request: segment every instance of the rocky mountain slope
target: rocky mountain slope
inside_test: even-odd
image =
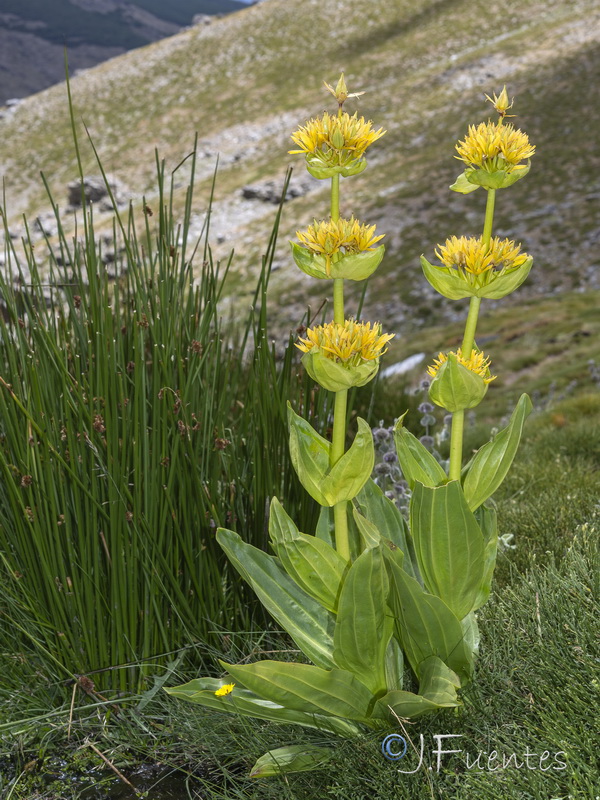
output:
[[[134,206],[153,202],[155,147],[172,170],[189,153],[198,130],[200,190],[193,234],[199,233],[204,217],[200,197],[207,197],[217,155],[219,164],[212,229],[216,255],[224,257],[236,246],[233,291],[241,297],[252,285],[274,216],[269,181],[280,187],[287,164],[294,166],[295,197],[286,203],[272,284],[273,297],[288,319],[298,320],[311,294],[321,297],[325,285],[304,278],[291,263],[285,238],[328,211],[327,186],[306,176],[301,157],[288,155],[290,131],[331,104],[322,80],[334,81],[343,69],[351,89],[366,90],[359,111],[387,129],[387,135],[372,147],[367,171],[342,183],[342,213],[354,213],[386,234],[387,253],[382,266],[370,282],[367,304],[370,315],[386,320],[386,327],[406,333],[463,315],[462,305],[443,301],[420,276],[419,257],[451,234],[480,234],[483,218],[484,192],[463,197],[447,190],[461,169],[454,157],[454,143],[466,133],[467,125],[487,119],[489,108],[483,97],[506,86],[516,100],[517,121],[538,148],[528,177],[498,197],[495,233],[518,240],[535,258],[532,274],[513,302],[572,291],[587,292],[600,287],[600,144],[600,11],[594,0],[550,4],[541,0],[376,0],[270,0],[204,26],[198,26],[89,70],[71,81],[78,121],[87,125],[106,168],[128,187]],[[42,169],[60,206],[66,206],[66,186],[76,175],[64,86],[56,86],[9,111],[0,122],[0,160],[13,232],[18,235],[20,213],[36,216],[49,207],[39,175]],[[83,148],[87,173],[98,174],[90,147]],[[185,168],[179,169],[176,182],[184,184]],[[109,221],[111,214],[99,212],[97,219]]]
[[[172,35],[191,22],[196,15],[215,15],[240,10],[245,4],[236,0],[171,0],[167,3],[156,0],[28,0],[3,0],[0,6],[0,102],[14,98],[22,98],[64,80],[64,47],[68,47],[72,70],[85,69],[129,50]]]

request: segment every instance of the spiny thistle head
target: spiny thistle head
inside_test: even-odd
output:
[[[386,352],[388,344],[394,334],[381,334],[381,327],[378,323],[362,322],[346,319],[343,323],[332,322],[306,330],[306,338],[300,339],[296,346],[305,354],[301,360],[312,378],[325,388],[335,392],[357,386],[362,386],[374,377],[378,369],[380,356]]]
[[[465,272],[477,276],[489,270],[509,270],[517,268],[526,262],[529,257],[526,253],[520,253],[520,246],[513,241],[506,239],[502,240],[498,237],[492,238],[489,245],[485,244],[482,237],[459,237],[453,236],[446,240],[445,245],[439,245],[435,252],[440,261],[447,267],[456,269],[460,272]]]
[[[469,358],[463,357],[462,351],[459,347],[455,353],[457,363],[465,367],[472,372],[480,376],[487,385],[498,376],[491,376],[490,371],[490,359],[481,351],[472,350]],[[440,352],[432,365],[428,367],[428,374],[435,379],[440,369],[448,360],[448,354]]]
[[[306,156],[308,171],[318,178],[326,178],[338,173],[346,176],[360,172],[367,166],[363,157],[365,152],[370,145],[384,135],[385,131],[381,128],[374,130],[372,121],[365,121],[364,117],[358,117],[357,112],[352,115],[342,111],[334,116],[325,111],[321,117],[311,119],[290,136],[299,149],[289,150],[289,154],[302,154]]]
[[[235,683],[231,683],[229,684],[224,684],[218,689],[214,692],[215,696],[219,697],[223,697],[229,695],[233,690],[235,686]]]
[[[535,154],[535,146],[530,144],[527,134],[516,128],[511,124],[493,123],[488,121],[477,126],[469,126],[467,136],[455,146],[459,156],[454,156],[471,167],[479,168],[491,173],[503,170],[507,173],[525,169],[526,165],[520,163]]]

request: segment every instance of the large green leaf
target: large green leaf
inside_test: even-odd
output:
[[[369,480],[355,499],[354,503],[365,518],[375,525],[382,539],[387,539],[404,553],[404,569],[414,577],[419,577],[414,554],[414,550],[411,544],[407,523],[401,513],[392,500],[386,497],[380,487],[371,480]]]
[[[387,608],[389,585],[381,548],[376,547],[364,551],[348,570],[340,595],[334,638],[333,660],[340,667],[354,674],[374,694],[386,689],[385,655],[393,630],[393,620]]]
[[[344,573],[347,567],[346,561],[339,555],[333,546],[316,537],[300,533],[294,522],[285,511],[275,496],[271,502],[269,524],[269,530],[273,547],[287,573],[304,590],[332,612],[337,612],[337,601]]]
[[[294,522],[285,510],[277,498],[273,497],[270,504],[269,513],[269,532],[271,541],[274,545],[286,541],[290,541],[298,537],[300,532]]]
[[[514,458],[519,444],[525,420],[532,410],[532,404],[528,394],[522,394],[519,400],[507,427],[500,431],[493,440],[484,445],[475,455],[466,469],[466,476],[463,483],[464,493],[470,508],[473,510],[477,508],[496,491],[506,476]]]
[[[361,418],[357,419],[358,431],[350,447],[330,469],[329,463],[330,443],[318,434],[306,420],[296,414],[288,404],[288,417],[290,432],[290,457],[293,465],[304,488],[320,505],[333,506],[341,502],[352,499],[359,493],[371,474],[374,463],[374,454],[371,427]]]
[[[460,706],[460,702],[457,696],[457,690],[460,686],[460,679],[445,663],[438,658],[432,656],[422,663],[419,684],[419,693],[415,694],[410,692],[393,690],[378,701],[377,708],[378,712],[392,712],[391,717],[393,721],[395,715],[402,718],[413,718],[425,713],[443,708]]]
[[[347,566],[345,559],[327,543],[313,536],[300,533],[294,538],[275,545],[275,549],[287,574],[305,591],[330,611],[337,612],[338,600],[341,586]]]
[[[333,631],[335,623],[335,617],[302,589],[296,583],[284,570],[279,560],[244,542],[238,534],[225,529],[218,529],[217,540],[231,562],[240,574],[251,586],[264,606],[274,618],[288,633],[305,654],[316,664],[323,667],[333,667]]]
[[[415,579],[410,576],[391,558],[386,558],[390,581],[390,591],[388,602],[396,617],[396,634],[415,673],[419,675],[422,662],[432,656],[436,656],[446,663],[460,678],[465,684],[471,678],[473,664],[473,655],[466,643],[460,621],[439,597],[427,593]]]
[[[329,500],[329,505],[334,505],[344,500],[351,500],[360,492],[372,473],[374,464],[374,452],[371,428],[361,417],[357,418],[358,431],[350,447],[331,469],[326,479],[325,492]]]
[[[257,694],[289,709],[328,716],[332,715],[345,719],[368,723],[373,699],[370,691],[350,672],[339,669],[326,670],[316,666],[295,663],[266,660],[246,665],[230,665],[220,661],[222,667],[238,682]]]
[[[331,505],[325,496],[322,488],[325,476],[329,469],[329,463],[330,443],[316,432],[308,422],[294,412],[288,403],[288,420],[290,432],[289,437],[290,458],[301,483],[307,492],[321,505],[326,506]]]
[[[417,480],[426,486],[435,487],[446,483],[448,478],[444,470],[429,450],[409,431],[403,425],[403,419],[407,412],[397,420],[394,430],[394,439],[399,460],[403,475],[412,490]]]
[[[441,598],[460,620],[472,610],[481,586],[484,570],[484,539],[476,519],[466,503],[459,481],[452,481],[445,485],[434,488],[426,487],[417,481],[414,488],[410,506],[411,531],[419,567],[426,589]]]
[[[294,723],[344,736],[354,736],[360,732],[360,728],[354,723],[338,718],[292,710],[264,698],[242,686],[236,685],[231,693],[222,697],[217,697],[214,693],[227,682],[222,679],[212,678],[199,678],[178,686],[166,688],[167,693],[177,698],[204,706],[210,709],[284,723]]]
[[[314,745],[303,744],[283,747],[268,751],[255,763],[249,774],[249,778],[263,778],[278,775],[309,771],[323,767],[331,758],[335,752],[333,748],[327,748]]]

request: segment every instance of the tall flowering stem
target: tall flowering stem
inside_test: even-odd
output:
[[[344,454],[345,447],[348,389],[335,392],[332,443],[330,454],[330,467],[334,466]],[[347,501],[342,501],[334,506],[334,518],[335,540],[337,551],[346,561],[350,561],[350,549],[348,532]],[[344,298],[344,278],[334,278],[333,287],[334,323],[343,324],[345,319]],[[334,223],[339,221],[340,189],[340,173],[331,176],[331,219]],[[343,112],[340,104],[339,115]]]
[[[507,240],[491,239],[497,189],[508,187],[528,173],[530,164],[520,163],[534,154],[536,148],[530,144],[527,135],[510,124],[502,125],[511,106],[505,87],[499,96],[487,97],[499,115],[498,123],[489,122],[469,127],[468,134],[456,147],[457,157],[468,167],[451,188],[459,193],[469,193],[481,186],[488,190],[483,231],[481,240],[451,237],[436,253],[443,261],[444,267],[435,268],[423,258],[422,263],[426,276],[438,291],[452,299],[470,296],[470,305],[462,342],[461,353],[466,364],[477,355],[475,336],[482,297],[500,298],[512,291],[526,278],[531,265],[531,259],[518,253],[520,248]],[[465,409],[474,406],[468,404],[453,410],[449,468],[449,479],[461,480]]]
[[[344,283],[346,279],[364,280],[376,269],[383,255],[383,246],[375,247],[381,236],[374,236],[375,226],[362,225],[353,217],[349,220],[340,219],[340,178],[360,174],[366,167],[365,150],[385,132],[381,129],[374,130],[371,122],[343,110],[344,102],[350,97],[358,97],[361,93],[348,93],[343,74],[335,87],[325,84],[338,103],[337,116],[324,112],[321,117],[310,120],[291,136],[300,149],[289,152],[305,155],[307,169],[314,178],[331,178],[330,215],[329,221],[315,222],[306,232],[297,232],[302,247],[292,243],[292,251],[297,265],[312,277],[333,279],[333,323],[310,332],[310,337],[298,346],[306,352],[302,361],[313,378],[335,394],[333,428],[328,460],[330,472],[345,455],[348,388],[361,385],[374,376],[382,349],[389,337],[382,337],[379,328],[365,327],[346,319],[344,300]],[[347,562],[351,560],[348,524],[348,497],[341,497],[338,502],[332,502],[334,521],[336,551]],[[379,342],[382,346],[371,349]]]

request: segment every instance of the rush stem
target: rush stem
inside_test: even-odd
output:
[[[344,454],[345,448],[347,401],[348,390],[335,392],[334,419],[332,441],[330,453],[330,467],[334,466]],[[334,523],[336,550],[346,561],[350,561],[350,555],[347,512],[347,501],[342,501],[334,506]]]
[[[449,472],[449,480],[459,480],[461,475],[464,428],[464,411],[453,412],[451,436]],[[464,335],[461,349],[463,358],[469,359],[473,350],[481,300],[477,297],[471,297],[468,316],[466,321]],[[488,249],[491,241],[496,190],[488,188],[484,225],[482,238],[484,244]]]

